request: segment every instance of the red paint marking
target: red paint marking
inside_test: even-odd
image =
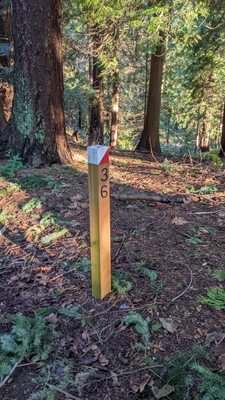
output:
[[[101,161],[100,160],[100,165],[109,163],[109,148],[108,148]]]

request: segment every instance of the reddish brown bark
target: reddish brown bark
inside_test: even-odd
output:
[[[0,133],[5,128],[11,116],[12,103],[13,95],[13,87],[9,82],[5,80],[1,80],[0,85]],[[8,6],[0,10],[0,43],[6,45],[10,45],[12,40],[11,25],[11,8]],[[12,58],[9,54],[0,56],[0,72],[2,76],[5,68],[9,68],[12,64]],[[10,79],[10,76],[7,77]]]
[[[38,167],[41,163],[70,162],[71,158],[70,150],[66,139],[65,126],[63,92],[63,77],[60,20],[61,20],[61,0],[12,0],[13,12],[13,23],[14,57],[15,62],[14,75],[15,92],[13,108],[12,131],[10,144],[14,152],[20,154],[24,161]]]
[[[144,123],[144,129],[137,147],[137,149],[150,149],[154,152],[161,152],[160,145],[159,134],[160,120],[161,98],[161,93],[163,73],[163,69],[165,48],[164,43],[159,43],[161,44],[157,46],[155,54],[151,55],[150,75],[148,96],[147,107],[147,111]]]

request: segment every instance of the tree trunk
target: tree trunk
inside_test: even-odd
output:
[[[225,101],[224,104],[223,114],[222,123],[222,127],[221,142],[221,152],[219,153],[223,153],[220,155],[225,155]]]
[[[206,152],[209,151],[210,130],[210,126],[209,122],[206,121],[208,120],[204,120],[202,124],[202,128],[199,137],[199,148],[202,152]]]
[[[90,101],[90,118],[89,141],[89,145],[100,144],[104,144],[104,87],[101,64],[98,55],[99,48],[101,43],[101,39],[96,30],[99,28],[95,27],[95,31],[93,35],[93,53],[92,76],[92,85],[94,92],[94,94]]]
[[[37,167],[45,163],[50,164],[60,162],[67,163],[71,161],[71,152],[66,138],[63,93],[63,77],[60,23],[61,17],[61,0],[12,0],[13,14],[14,64],[14,80],[15,92],[13,106],[12,131],[10,145],[14,153],[20,155],[25,162]]]
[[[9,82],[1,80],[0,85],[0,132],[2,132],[5,127],[10,119],[11,115],[12,104],[13,94],[13,87]],[[0,44],[8,45],[10,46],[12,40],[11,25],[11,10],[10,6],[7,7],[0,10]],[[12,64],[12,58],[9,51],[7,54],[0,56],[0,74],[2,74],[5,68],[9,68]],[[10,81],[10,75],[9,78]]]
[[[161,152],[160,146],[159,135],[160,120],[161,98],[161,92],[163,73],[163,68],[165,48],[164,44],[162,39],[160,44],[157,46],[155,54],[151,55],[151,60],[150,75],[148,97],[147,108],[147,112],[144,123],[144,129],[141,136],[140,140],[137,146],[137,149],[147,149],[157,153]]]
[[[111,123],[110,138],[110,144],[111,148],[116,148],[117,144],[118,134],[118,123],[119,103],[119,74],[117,70],[114,74],[113,81],[113,85],[112,104]]]

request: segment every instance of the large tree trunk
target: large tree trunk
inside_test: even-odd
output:
[[[12,0],[13,16],[14,60],[15,64],[14,73],[14,82],[15,92],[13,106],[12,131],[10,145],[14,153],[20,155],[24,161],[34,166],[46,163],[50,164],[60,162],[67,163],[71,161],[71,152],[66,138],[65,127],[63,92],[63,75],[60,22],[61,0]]]
[[[11,117],[11,113],[13,94],[13,87],[8,81],[1,79],[0,84],[0,132],[2,132],[6,126]],[[10,46],[12,40],[11,25],[11,10],[10,6],[4,7],[0,10],[0,44],[2,44]],[[9,68],[12,64],[12,58],[10,55],[10,51],[6,52],[6,54],[0,56],[0,72],[1,78],[5,68]],[[10,76],[8,76],[8,77],[10,81]]]
[[[90,117],[89,140],[89,145],[100,144],[104,144],[104,86],[101,63],[98,56],[99,48],[101,44],[101,40],[100,36],[97,32],[98,27],[94,27],[95,31],[93,35],[93,48],[92,79],[92,85],[94,92],[94,94],[90,100]]]
[[[148,97],[147,107],[147,111],[144,123],[144,129],[141,136],[140,140],[137,146],[137,149],[147,149],[157,153],[161,152],[160,146],[159,135],[160,120],[161,98],[161,92],[163,73],[163,68],[165,48],[163,42],[157,46],[156,51],[151,57],[150,75]]]
[[[224,103],[223,114],[222,123],[222,127],[221,142],[221,150],[220,154],[223,155],[225,155],[225,101]]]

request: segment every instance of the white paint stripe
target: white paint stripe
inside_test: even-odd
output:
[[[96,165],[99,165],[101,161],[108,149],[108,146],[96,145],[92,146],[90,146],[87,148],[88,152],[88,163]]]

